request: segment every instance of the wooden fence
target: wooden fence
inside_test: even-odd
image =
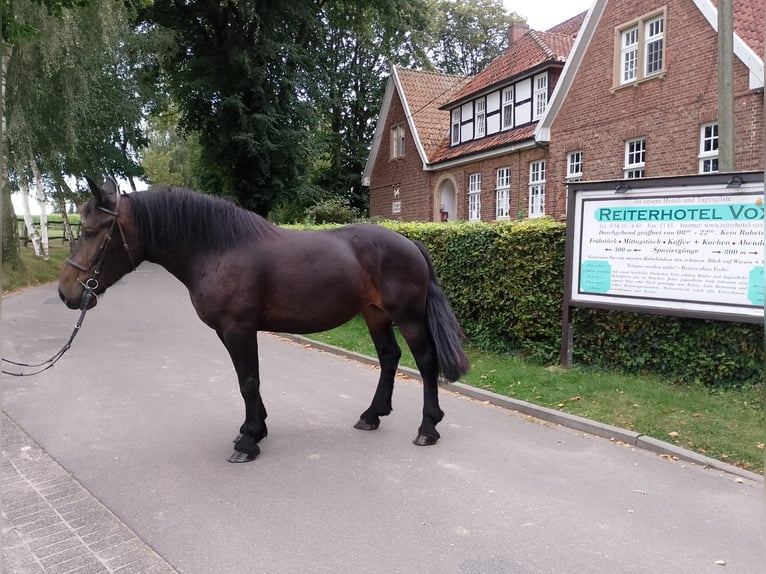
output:
[[[63,245],[67,240],[64,230],[64,225],[63,221],[57,218],[48,220],[47,224],[49,243],[59,239]],[[20,245],[27,247],[31,242],[23,217],[17,217],[18,231]],[[75,240],[79,237],[80,231],[80,221],[70,221],[70,225]],[[39,219],[34,218],[35,225],[39,227]]]

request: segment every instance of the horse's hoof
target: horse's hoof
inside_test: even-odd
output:
[[[428,446],[436,444],[439,438],[440,437],[436,437],[419,433],[417,437],[413,440],[413,444],[420,446]]]
[[[354,426],[355,429],[369,431],[375,430],[379,427],[379,422],[374,424],[369,423],[360,418],[358,422]]]
[[[232,442],[235,443],[236,443],[243,437],[243,433],[239,433]]]
[[[249,462],[255,459],[261,450],[256,446],[256,452],[251,454],[234,450],[228,459],[228,462],[233,463],[244,463]]]

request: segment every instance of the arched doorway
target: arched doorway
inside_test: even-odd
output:
[[[453,221],[457,220],[457,193],[454,179],[448,175],[444,175],[437,183],[435,191],[434,214],[434,221]]]

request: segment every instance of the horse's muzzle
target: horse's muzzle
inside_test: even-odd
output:
[[[79,299],[73,300],[68,299],[59,288],[59,297],[69,309],[77,310],[88,309],[95,307],[98,301],[98,297],[94,293],[84,292]]]

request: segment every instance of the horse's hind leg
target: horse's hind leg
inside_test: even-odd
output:
[[[235,439],[234,451],[229,458],[229,462],[237,463],[250,461],[256,458],[260,451],[257,443],[268,435],[265,421],[267,414],[260,393],[260,383],[258,357],[257,333],[242,333],[222,335],[218,333],[227,349],[234,365],[237,375],[241,394],[245,404],[245,422],[241,425],[239,434]]]
[[[378,355],[381,370],[377,387],[371,404],[367,410],[362,413],[359,420],[354,426],[361,430],[376,430],[380,423],[380,416],[387,416],[392,410],[392,398],[395,376],[401,355],[401,351],[394,334],[391,320],[378,311],[367,311],[364,316]]]
[[[419,446],[426,446],[435,444],[441,436],[435,426],[443,419],[444,413],[439,407],[438,388],[438,379],[439,369],[435,346],[428,333],[425,323],[399,323],[398,327],[411,350],[422,377],[424,398],[423,413],[422,421],[416,439],[412,442]]]

